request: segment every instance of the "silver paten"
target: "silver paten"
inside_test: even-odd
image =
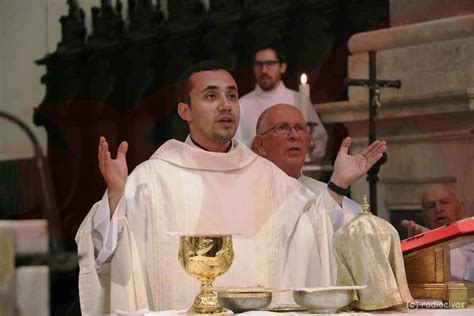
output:
[[[240,313],[253,310],[259,310],[269,306],[272,300],[272,292],[228,292],[224,291],[222,292],[218,292],[217,296],[219,304],[224,307],[236,313]]]
[[[335,286],[331,287],[300,288],[293,289],[293,296],[296,303],[301,306],[304,307],[313,313],[334,313],[348,306],[354,299],[355,290],[364,288],[366,286]]]

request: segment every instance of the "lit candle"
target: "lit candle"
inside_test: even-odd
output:
[[[306,121],[308,122],[309,118],[309,109],[310,103],[309,105],[310,95],[310,87],[307,83],[307,74],[303,73],[300,78],[301,85],[300,83],[299,87],[300,103],[301,111]]]

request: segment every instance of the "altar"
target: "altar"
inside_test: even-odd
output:
[[[359,316],[368,315],[424,315],[428,316],[447,315],[465,315],[474,313],[474,305],[471,304],[467,309],[410,309],[399,311],[381,311],[372,313],[352,311],[348,312],[341,312],[336,315],[361,315]],[[141,311],[128,313],[124,312],[112,314],[118,316],[177,316],[186,315],[184,310],[170,310],[168,311],[155,312],[147,311]],[[258,316],[285,316],[308,315],[312,315],[307,312],[294,312],[282,313],[266,311],[248,311],[239,315]]]

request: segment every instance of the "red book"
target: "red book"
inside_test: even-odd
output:
[[[474,217],[470,217],[429,231],[406,239],[401,241],[401,245],[402,251],[405,254],[415,250],[419,250],[439,243],[460,237],[470,235],[474,235]]]

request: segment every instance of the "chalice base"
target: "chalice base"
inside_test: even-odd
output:
[[[187,312],[189,314],[210,314],[223,313],[227,311],[227,310],[218,305],[217,296],[213,292],[202,290],[196,297],[193,304]]]

